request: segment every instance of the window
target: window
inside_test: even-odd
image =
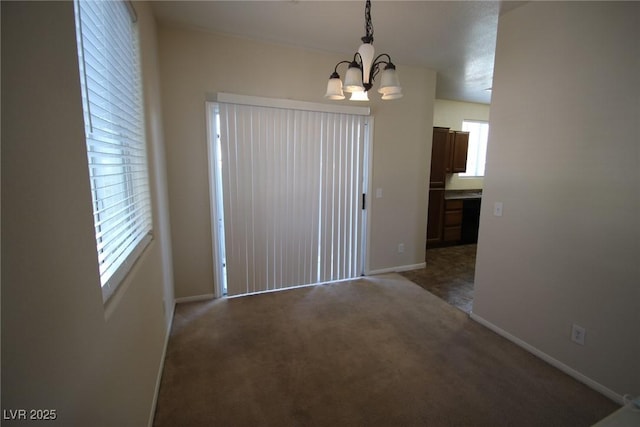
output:
[[[142,97],[137,34],[135,14],[129,2],[113,1],[75,1],[77,39],[84,114],[85,132],[95,231],[98,263],[104,302],[110,297],[151,239],[152,226],[145,142],[142,114]]]
[[[488,122],[478,121],[473,121],[463,120],[462,131],[469,131],[469,143],[467,161],[466,172],[458,175],[462,177],[483,177],[485,170],[486,154],[489,126]]]

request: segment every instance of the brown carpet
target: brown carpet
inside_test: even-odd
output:
[[[468,313],[472,311],[474,291],[474,279],[477,244],[468,244],[429,249],[426,252],[426,268],[399,273],[403,276],[456,307]]]
[[[169,342],[154,424],[158,426],[542,426],[588,426],[617,409],[617,405],[473,321],[465,314],[398,275],[392,274],[333,284],[244,297],[178,305]]]

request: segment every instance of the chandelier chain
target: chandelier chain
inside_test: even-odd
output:
[[[374,31],[371,16],[371,4],[370,0],[367,0],[365,6],[365,37],[362,38],[362,41],[366,43],[373,43],[373,35]]]

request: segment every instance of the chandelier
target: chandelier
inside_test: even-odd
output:
[[[368,91],[372,88],[375,77],[382,71],[379,90],[383,100],[399,99],[403,96],[395,66],[388,54],[383,53],[374,58],[373,35],[373,27],[371,19],[371,0],[366,0],[365,11],[365,36],[361,38],[363,43],[355,54],[352,61],[342,61],[337,64],[329,79],[325,97],[331,100],[342,100],[346,98],[343,92],[351,93],[350,100],[368,101]],[[337,70],[341,64],[349,64],[346,72],[344,85]]]

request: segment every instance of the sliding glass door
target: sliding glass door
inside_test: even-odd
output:
[[[210,119],[216,125],[217,147],[213,151],[212,167],[217,168],[211,175],[217,188],[218,222],[222,225],[218,235],[223,235],[219,253],[223,253],[228,295],[238,295],[352,278],[361,275],[364,269],[364,203],[367,142],[367,116],[359,115],[217,102],[218,121]]]

